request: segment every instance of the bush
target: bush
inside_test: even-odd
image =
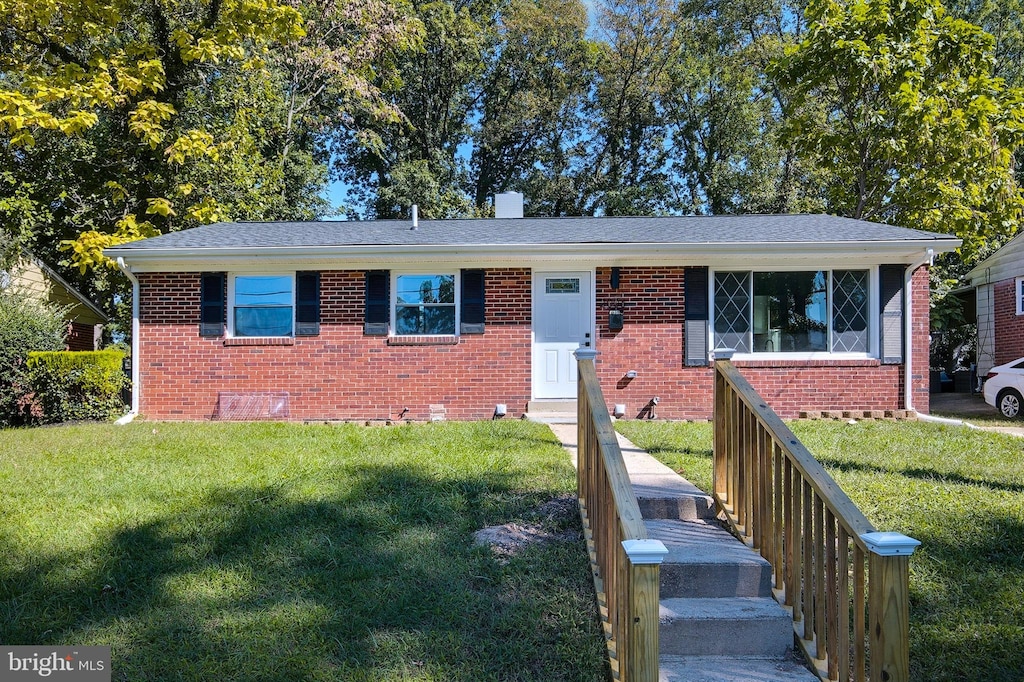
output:
[[[125,353],[119,350],[86,351],[30,352],[27,364],[30,383],[34,393],[34,402],[41,410],[40,422],[53,423],[71,421],[107,419],[119,415],[125,410],[121,394],[129,381],[121,368]]]
[[[26,360],[30,351],[60,350],[64,348],[67,328],[63,309],[36,298],[14,287],[0,288],[0,427],[24,424],[34,420],[33,405],[30,383],[27,376]]]

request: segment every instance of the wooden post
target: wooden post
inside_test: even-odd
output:
[[[599,353],[595,349],[581,346],[573,353],[577,361],[578,372],[577,411],[577,486],[578,496],[590,503],[588,496],[594,493],[587,484],[594,457],[589,448],[588,437],[590,421],[588,417],[589,413],[589,406],[585,385],[580,376],[579,365],[584,362],[593,363]]]
[[[626,625],[628,633],[628,656],[624,666],[622,682],[659,682],[659,595],[660,565],[669,551],[658,539],[624,540],[622,546],[628,559],[628,621]]]
[[[892,532],[872,532],[861,536],[870,553],[868,561],[868,605],[870,660],[870,682],[909,682],[909,558],[920,542],[901,534]]]

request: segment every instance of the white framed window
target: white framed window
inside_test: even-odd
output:
[[[391,326],[396,336],[425,335],[457,335],[459,327],[459,272],[454,272],[428,273],[393,273],[391,305]]]
[[[1024,277],[1018,277],[1015,281],[1016,315],[1024,315]]]
[[[783,353],[795,356],[814,357],[825,355],[868,356],[873,350],[871,321],[875,315],[871,294],[873,272],[868,269],[818,269],[814,270],[732,271],[714,272],[711,298],[713,343],[715,348],[733,348],[740,354],[758,355]]]
[[[261,274],[231,274],[228,280],[228,335],[235,337],[294,337],[295,323],[295,273]]]

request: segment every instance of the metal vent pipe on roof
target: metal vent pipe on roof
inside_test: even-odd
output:
[[[411,230],[418,230],[418,205],[414,204],[411,206],[412,224]]]

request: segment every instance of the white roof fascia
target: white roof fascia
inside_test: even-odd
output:
[[[90,309],[105,321],[109,323],[109,318],[107,314],[94,303],[86,297],[44,262],[32,254],[28,254],[32,261],[48,276],[52,278],[68,291],[68,293],[79,301],[83,305]]]
[[[236,267],[282,267],[290,265],[311,269],[354,268],[445,262],[500,266],[574,262],[599,262],[612,266],[674,265],[713,265],[723,267],[828,261],[864,265],[892,262],[910,262],[929,249],[939,252],[952,251],[960,245],[959,240],[809,243],[620,244],[466,245],[269,247],[213,249],[107,249],[107,257],[122,257],[133,272],[197,271],[207,269],[229,270]]]

